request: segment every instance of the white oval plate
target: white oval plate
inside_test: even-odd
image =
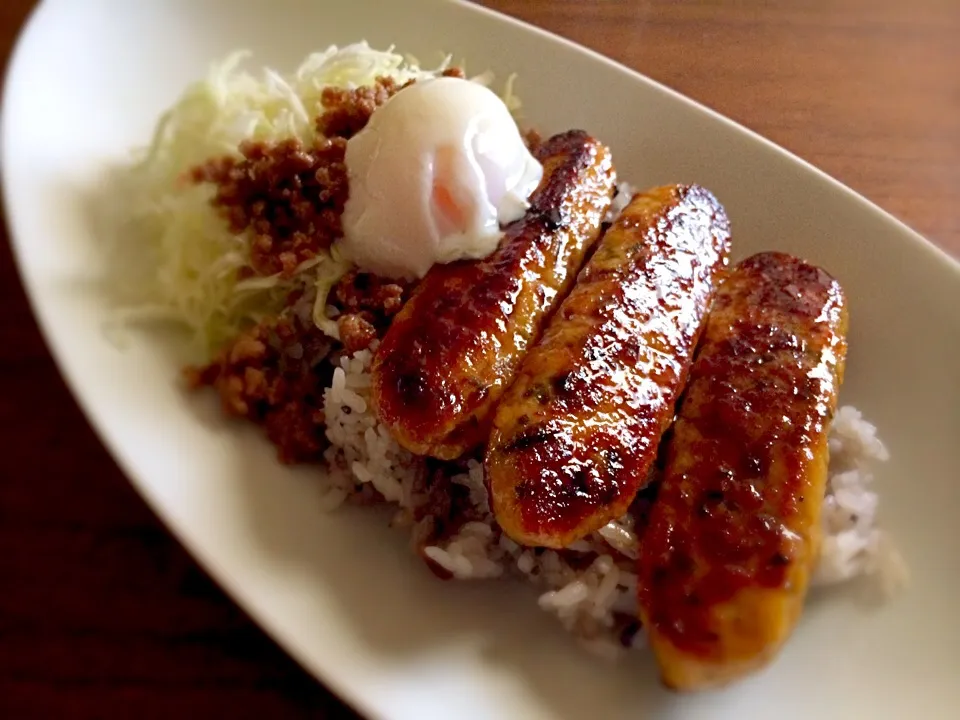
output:
[[[926,717],[956,717],[960,707],[960,525],[955,516],[960,506],[960,267],[918,235],[825,175],[735,124],[603,58],[540,31],[465,4],[420,0],[401,3],[225,0],[45,0],[31,21],[16,52],[6,90],[2,138],[5,195],[17,259],[47,340],[92,424],[143,496],[219,582],[299,661],[369,715],[387,718],[750,718],[906,717],[921,709]],[[883,607],[866,608],[841,592],[815,597],[782,657],[766,672],[723,692],[681,698],[661,690],[646,654],[614,668],[581,653],[551,618],[538,611],[531,589],[506,583],[444,584],[432,577],[376,513],[347,510],[327,517],[317,507],[309,470],[282,469],[254,429],[222,423],[212,398],[187,398],[175,388],[177,353],[164,339],[145,334],[119,353],[101,331],[109,309],[94,281],[98,240],[90,219],[90,203],[104,168],[147,139],[158,114],[215,59],[238,47],[250,47],[262,63],[291,70],[308,51],[363,38],[429,59],[443,49],[467,59],[474,70],[518,71],[529,120],[548,131],[582,126],[612,145],[621,176],[641,185],[677,181],[702,183],[717,193],[732,218],[737,256],[769,247],[798,253],[832,270],[846,287],[852,310],[851,351],[843,401],[857,405],[878,425],[894,456],[880,477],[883,521],[899,540],[914,575],[911,590]]]

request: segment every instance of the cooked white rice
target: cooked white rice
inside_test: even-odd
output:
[[[538,606],[554,615],[592,651],[614,658],[626,647],[643,644],[635,616],[637,538],[629,515],[614,522],[562,552],[524,548],[501,533],[490,511],[481,462],[469,460],[464,471],[452,477],[452,482],[468,489],[470,506],[478,519],[467,522],[448,540],[421,548],[425,559],[454,580],[523,577],[539,589]],[[887,451],[876,435],[876,429],[853,407],[841,407],[833,423],[830,438],[830,476],[823,516],[824,540],[814,580],[815,585],[837,584],[858,576],[874,576],[888,590],[905,580],[903,563],[876,524],[877,496],[871,488],[873,464],[887,460]],[[324,400],[330,446],[325,457],[330,470],[325,480],[325,502],[332,507],[370,487],[399,509],[393,524],[411,532],[415,542],[419,527],[412,517],[416,504],[414,487],[423,461],[399,447],[371,413],[368,402],[370,350],[341,359]]]

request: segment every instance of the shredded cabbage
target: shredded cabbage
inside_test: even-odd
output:
[[[302,264],[292,278],[258,277],[237,280],[237,270],[248,264],[250,246],[248,236],[232,234],[210,203],[214,189],[185,180],[185,171],[214,157],[237,154],[242,140],[273,142],[295,137],[309,145],[315,138],[315,117],[322,112],[321,93],[328,86],[351,88],[372,84],[378,76],[390,76],[400,83],[434,77],[450,65],[449,55],[435,69],[423,70],[414,58],[405,58],[390,48],[381,52],[362,42],[309,55],[293,74],[285,76],[266,68],[257,76],[241,68],[251,53],[239,50],[213,66],[206,78],[189,86],[178,100],[160,119],[149,146],[137,152],[132,166],[122,175],[122,199],[112,198],[124,214],[118,229],[119,250],[137,258],[135,263],[125,262],[122,269],[126,281],[127,317],[170,320],[189,329],[200,352],[208,356],[248,326],[281,311],[289,291],[299,288],[316,293],[312,320],[325,333],[337,337],[336,323],[327,315],[326,298],[333,285],[349,269],[347,263],[326,252]],[[520,108],[509,78],[503,98],[512,112]],[[485,75],[474,79],[487,85],[492,78]]]

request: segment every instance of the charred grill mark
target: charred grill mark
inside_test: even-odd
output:
[[[575,377],[572,372],[564,372],[554,378],[552,384],[555,395],[566,396],[573,392],[575,387]]]
[[[517,437],[513,442],[504,449],[505,452],[513,452],[528,449],[548,441],[557,435],[557,432],[541,428],[534,428]]]
[[[526,398],[533,398],[540,404],[545,403],[549,400],[550,394],[549,389],[542,384],[538,384],[529,388],[524,391],[523,396]]]
[[[776,567],[784,567],[790,564],[790,559],[784,554],[780,552],[775,552],[769,561],[769,565]]]
[[[540,217],[544,224],[546,229],[551,230],[556,230],[567,224],[568,219],[562,208],[558,207],[553,207],[542,213]]]
[[[400,401],[409,406],[417,406],[429,395],[430,389],[427,380],[422,372],[409,372],[397,375],[395,391]]]

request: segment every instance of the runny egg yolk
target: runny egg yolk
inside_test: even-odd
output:
[[[433,264],[485,257],[496,248],[502,236],[501,226],[521,218],[528,207],[529,197],[542,180],[543,166],[530,154],[507,107],[494,92],[475,82],[459,78],[443,77],[415,83],[396,94],[372,115],[366,127],[347,142],[346,159],[350,192],[343,216],[344,237],[338,242],[341,253],[362,269],[384,276],[411,279],[422,278]]]

